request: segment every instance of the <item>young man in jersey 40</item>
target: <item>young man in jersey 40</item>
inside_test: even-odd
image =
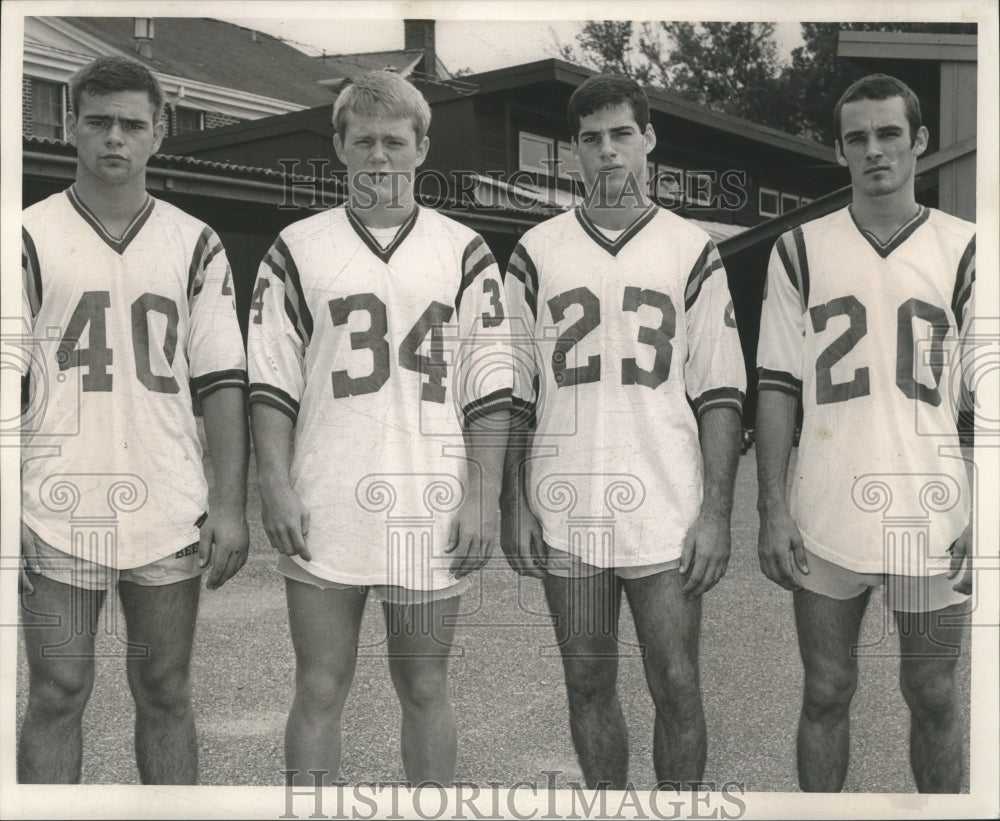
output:
[[[405,773],[410,782],[450,783],[456,766],[456,732],[446,678],[460,596],[499,538],[499,491],[513,380],[502,283],[493,257],[480,235],[414,201],[414,173],[427,154],[430,107],[416,88],[394,72],[378,71],[360,76],[340,94],[333,108],[334,148],[347,170],[348,202],[294,224],[282,231],[260,266],[249,325],[250,401],[266,532],[279,555],[277,569],[284,576],[292,641],[296,656],[296,688],[284,735],[287,783],[328,783],[338,780],[341,760],[341,716],[355,669],[361,620],[369,592],[382,602],[387,635],[384,651],[402,710],[401,747]]]
[[[22,444],[22,624],[29,674],[29,698],[18,741],[17,766],[21,783],[76,783],[81,779],[82,751],[81,719],[95,678],[95,634],[108,589],[116,586],[126,622],[127,679],[136,704],[135,747],[140,780],[149,784],[192,784],[197,782],[197,750],[189,671],[202,572],[207,566],[207,587],[217,588],[238,571],[246,560],[249,538],[245,515],[248,444],[245,358],[225,252],[213,229],[145,191],[146,164],[163,139],[163,92],[147,68],[124,57],[96,59],[73,77],[67,131],[78,155],[75,185],[28,208],[23,215],[23,310],[39,354],[28,375],[28,395],[44,395],[42,411],[26,421]],[[204,471],[190,387],[200,396],[214,476],[211,500]]]
[[[958,792],[962,779],[962,737],[954,674],[972,585],[971,457],[957,431],[962,343],[972,318],[975,271],[975,225],[916,203],[914,177],[916,162],[929,142],[917,98],[905,84],[887,75],[870,75],[851,85],[835,107],[836,157],[851,175],[851,205],[780,236],[770,258],[758,353],[759,393],[756,423],[761,523],[758,550],[763,573],[792,594],[805,681],[796,748],[801,789],[833,793],[844,788],[848,765],[850,705],[858,679],[857,645],[861,623],[873,587],[882,586],[899,633],[900,687],[910,713],[910,762],[920,792]],[[802,433],[788,500],[786,487],[798,401],[803,407]]]
[[[522,329],[528,342],[518,347],[514,405],[524,423],[512,434],[505,467],[503,548],[515,571],[542,578],[564,666],[572,737],[588,787],[623,788],[627,782],[628,748],[625,722],[616,689],[619,613],[623,592],[631,609],[656,712],[653,757],[658,781],[680,785],[701,779],[706,759],[706,729],[699,684],[698,653],[702,597],[725,573],[730,552],[730,515],[741,428],[740,413],[745,385],[744,366],[723,264],[707,233],[655,205],[647,197],[646,157],[656,144],[645,93],[632,79],[601,75],[586,80],[570,97],[568,116],[573,149],[580,162],[587,194],[585,205],[529,230],[512,254],[506,280],[515,335]]]

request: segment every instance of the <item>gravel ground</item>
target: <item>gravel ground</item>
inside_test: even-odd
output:
[[[762,577],[756,560],[755,450],[740,459],[734,516],[733,555],[727,577],[705,600],[702,640],[702,681],[709,733],[708,781],[742,783],[747,791],[796,791],[794,740],[802,678],[789,595]],[[539,582],[517,578],[496,555],[464,598],[451,680],[459,734],[458,778],[482,784],[492,781],[509,787],[521,779],[545,784],[545,771],[558,771],[557,785],[581,778],[570,739],[560,665]],[[292,695],[294,669],[281,579],[272,569],[274,557],[261,526],[255,474],[251,468],[250,513],[252,546],[249,561],[239,575],[218,591],[203,591],[193,666],[202,783],[209,785],[280,785],[284,722]],[[845,790],[860,792],[911,792],[915,789],[907,762],[908,714],[897,687],[896,638],[886,637],[881,594],[875,594],[863,627],[861,678],[852,713],[851,765]],[[382,654],[381,609],[369,604],[362,629],[362,654],[344,717],[343,777],[351,782],[402,779],[398,737],[399,711]],[[84,721],[84,782],[94,784],[137,784],[130,734],[134,713],[125,681],[122,645],[114,633],[122,623],[117,601],[109,598],[94,691]],[[631,739],[631,778],[639,788],[655,783],[651,761],[653,714],[627,608],[623,608],[623,653],[619,684]],[[967,637],[959,668],[962,715],[968,737],[970,671]],[[19,658],[17,706],[19,722],[26,695],[22,647]]]

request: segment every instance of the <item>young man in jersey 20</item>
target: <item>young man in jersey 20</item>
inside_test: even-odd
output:
[[[850,704],[858,681],[858,634],[872,588],[882,585],[899,633],[900,686],[911,715],[909,759],[920,792],[957,792],[962,778],[962,738],[954,677],[971,587],[971,453],[963,456],[957,423],[962,341],[972,317],[975,270],[975,225],[916,203],[914,171],[929,139],[914,92],[894,77],[873,74],[856,82],[842,96],[835,109],[836,159],[851,172],[852,202],[848,207],[800,226],[779,237],[770,259],[758,354],[759,394],[756,422],[761,524],[758,550],[761,568],[767,578],[792,591],[804,675],[804,690],[797,737],[798,778],[803,791],[835,792],[844,786],[848,765]],[[786,486],[798,402],[803,406],[802,432],[788,501]]]
[[[517,349],[515,406],[525,423],[508,446],[503,504],[505,553],[515,571],[542,578],[564,666],[572,737],[588,787],[622,788],[627,782],[628,752],[626,726],[616,689],[619,609],[623,592],[629,602],[656,711],[653,758],[658,781],[681,785],[702,778],[708,744],[697,669],[702,597],[725,573],[730,552],[730,511],[739,448],[745,372],[725,273],[715,245],[703,230],[652,203],[647,194],[646,157],[656,144],[645,93],[634,81],[613,75],[587,79],[570,97],[568,116],[573,149],[580,162],[587,195],[585,205],[529,230],[511,255],[506,280]]]
[[[82,762],[81,720],[95,677],[95,632],[108,589],[116,586],[127,628],[127,677],[136,706],[135,749],[142,783],[197,783],[197,749],[189,670],[202,571],[208,566],[208,588],[218,588],[243,566],[249,541],[245,510],[248,445],[245,358],[226,255],[213,229],[145,191],[146,164],[163,139],[163,92],[146,67],[126,58],[108,57],[85,66],[72,78],[68,136],[77,149],[76,181],[70,188],[27,208],[23,215],[23,308],[38,354],[29,372],[29,396],[43,396],[41,410],[26,421],[22,442],[22,622],[29,676],[29,698],[18,742],[18,780],[26,784],[79,782]],[[215,477],[210,501],[189,384],[200,398]]]
[[[334,148],[347,169],[347,203],[293,224],[281,232],[260,266],[249,324],[250,400],[266,532],[279,555],[277,569],[285,578],[291,635],[296,655],[296,688],[284,735],[287,783],[328,783],[340,778],[341,716],[355,669],[361,620],[369,591],[381,601],[388,633],[384,653],[402,709],[401,747],[405,772],[410,782],[450,783],[456,766],[456,732],[446,678],[460,596],[499,538],[499,491],[513,380],[502,281],[493,257],[480,235],[415,202],[414,173],[428,152],[429,106],[417,89],[397,74],[380,70],[360,76],[340,94],[333,108]]]

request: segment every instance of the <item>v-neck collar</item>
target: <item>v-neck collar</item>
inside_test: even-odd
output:
[[[854,216],[852,207],[848,205],[848,212],[852,221],[859,232],[868,242],[871,246],[883,259],[889,256],[895,249],[899,247],[925,222],[929,219],[930,211],[925,206],[919,205],[917,214],[900,228],[884,244],[874,234],[862,228]]]
[[[411,214],[398,230],[391,243],[384,248],[348,206],[345,207],[349,223],[368,248],[384,263],[388,263],[395,250],[401,245],[413,228],[420,210],[419,206],[415,205]]]
[[[155,205],[155,200],[147,193],[144,202],[120,238],[115,237],[109,233],[96,215],[84,204],[75,190],[75,185],[66,190],[66,194],[73,207],[103,241],[119,255],[123,254],[127,247],[138,234],[151,215]]]
[[[651,203],[644,212],[637,217],[616,239],[612,240],[591,220],[582,207],[575,208],[576,218],[583,229],[593,240],[612,256],[616,256],[618,252],[652,220],[658,207]]]

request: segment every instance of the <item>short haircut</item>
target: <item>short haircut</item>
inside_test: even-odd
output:
[[[642,87],[633,79],[615,75],[598,75],[589,78],[573,92],[568,103],[567,116],[573,140],[578,136],[582,117],[626,102],[631,106],[635,120],[642,132],[650,122],[648,97]]]
[[[855,81],[844,93],[836,104],[833,123],[836,143],[842,143],[841,116],[844,104],[864,99],[875,100],[883,100],[899,97],[904,101],[906,116],[910,130],[911,145],[915,142],[922,120],[919,100],[913,91],[906,84],[894,77],[884,74],[872,74]]]
[[[347,127],[347,112],[384,119],[410,119],[419,142],[427,135],[431,119],[431,109],[419,90],[397,73],[385,70],[377,70],[360,75],[340,93],[334,105],[332,119],[335,132],[343,138]]]
[[[81,97],[83,93],[90,95],[104,95],[121,91],[133,91],[146,92],[154,109],[153,124],[157,123],[162,115],[164,104],[164,94],[158,81],[146,66],[130,58],[114,56],[106,56],[98,58],[77,71],[70,79],[70,95],[73,113],[79,115]]]

